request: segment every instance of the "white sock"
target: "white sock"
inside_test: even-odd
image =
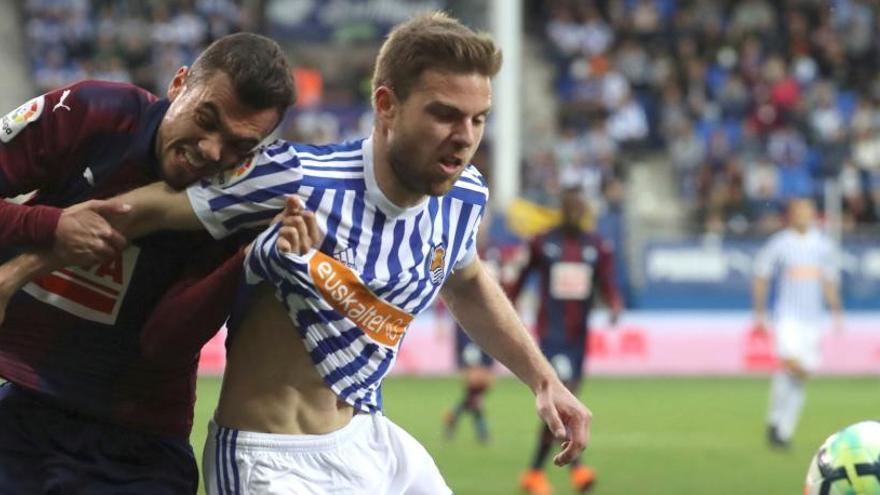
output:
[[[771,379],[770,396],[769,394],[767,417],[767,424],[778,428],[782,420],[782,416],[784,412],[787,395],[786,378],[786,374],[780,370],[773,374]]]
[[[805,381],[790,374],[786,374],[786,397],[783,410],[780,416],[780,421],[777,425],[779,437],[784,441],[788,441],[793,435],[799,420],[800,415],[805,401]]]

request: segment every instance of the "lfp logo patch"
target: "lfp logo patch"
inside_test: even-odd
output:
[[[39,118],[42,113],[46,98],[42,95],[30,100],[0,119],[0,141],[7,143],[11,141],[29,123],[33,122]]]
[[[227,188],[235,184],[245,178],[254,168],[254,156],[252,155],[239,165],[218,174],[218,185],[223,188]]]
[[[445,247],[441,244],[433,248],[432,254],[430,260],[429,271],[433,285],[438,285],[443,281],[443,277],[445,268],[445,256],[446,252]]]

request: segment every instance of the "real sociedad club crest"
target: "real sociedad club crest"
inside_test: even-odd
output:
[[[442,244],[433,247],[430,259],[429,272],[430,272],[431,280],[434,285],[439,285],[443,280],[445,264],[445,255],[446,251],[444,246]]]

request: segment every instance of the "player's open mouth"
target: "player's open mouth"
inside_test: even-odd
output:
[[[180,148],[177,152],[178,160],[181,167],[189,173],[193,175],[198,175],[201,168],[196,166],[200,161],[192,152],[184,148]]]
[[[441,158],[438,162],[443,170],[446,174],[451,176],[457,174],[462,167],[463,163],[462,159],[452,156]]]

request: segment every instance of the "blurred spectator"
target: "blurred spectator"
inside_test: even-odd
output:
[[[240,29],[244,19],[239,2],[228,0],[174,0],[142,2],[103,0],[27,0],[24,10],[30,58],[38,91],[44,92],[80,79],[91,78],[133,82],[154,92],[162,93],[170,71],[188,63],[213,39]]]

